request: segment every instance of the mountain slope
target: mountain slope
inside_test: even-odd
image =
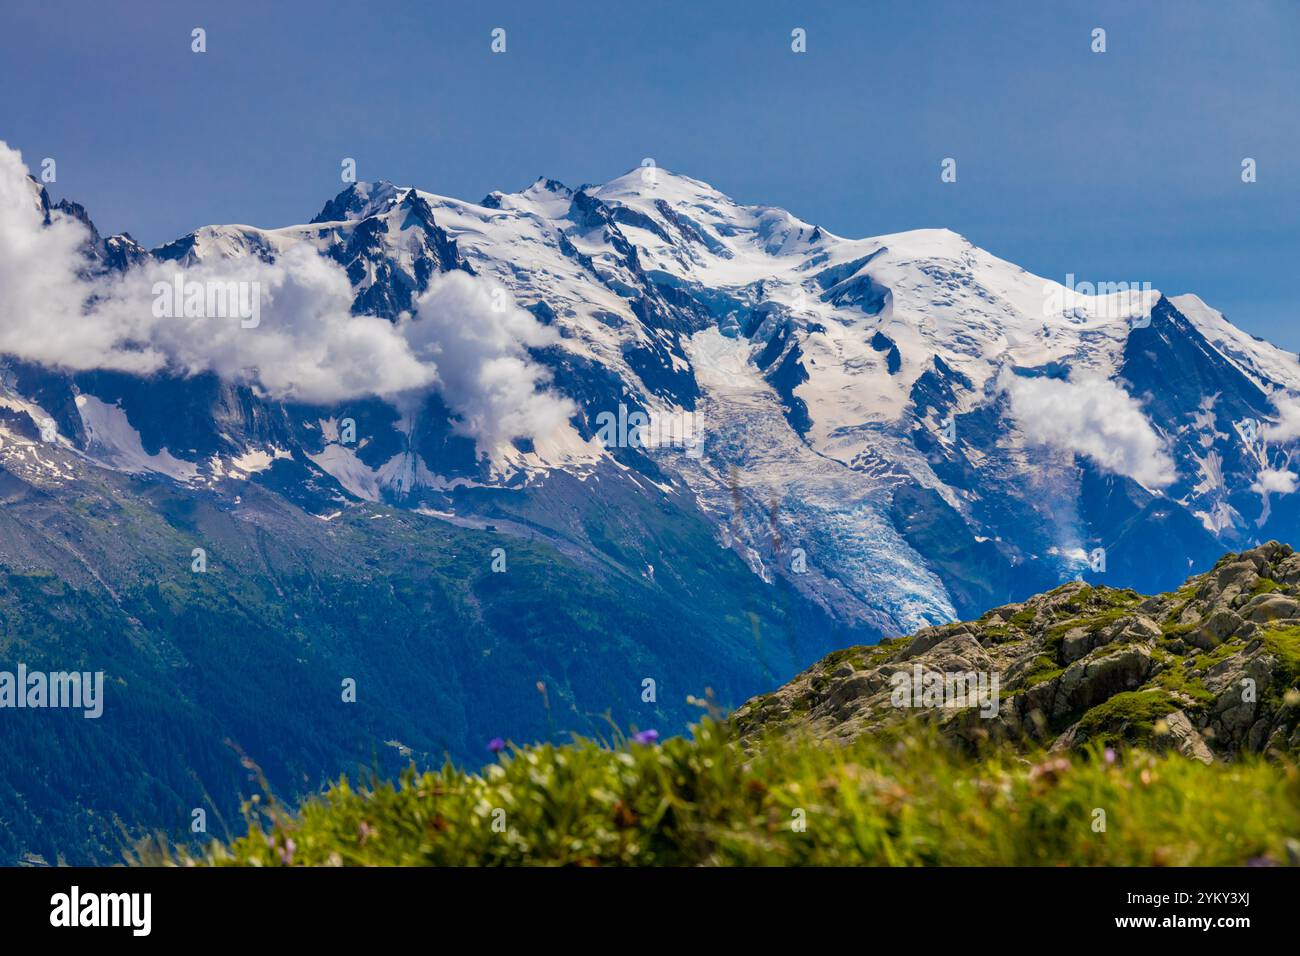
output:
[[[578,523],[533,500],[555,473],[643,487],[645,478],[672,487],[713,520],[719,542],[736,550],[764,581],[778,576],[844,623],[893,634],[966,614],[1076,575],[1150,589],[1170,586],[1229,546],[1292,535],[1300,515],[1291,497],[1292,394],[1300,393],[1300,361],[1240,332],[1200,300],[1136,288],[1093,295],[1030,275],[945,230],[924,230],[860,240],[843,239],[778,209],[739,204],[704,183],[660,169],[637,169],[602,186],[572,189],[551,179],[472,203],[386,183],[350,185],[308,224],[277,229],[213,225],[146,254],[121,237],[90,242],[97,269],[120,271],[143,259],[192,272],[219,263],[245,269],[309,248],[346,270],[354,312],[401,323],[449,273],[518,305],[546,328],[547,341],[526,348],[549,392],[571,403],[571,416],[543,434],[477,437],[454,382],[398,401],[360,398],[334,406],[270,400],[257,389],[211,375],[162,372],[144,381],[113,372],[11,369],[12,390],[51,416],[75,448],[108,467],[158,473],[209,490],[228,476],[276,486],[320,514],[362,499],[470,516],[485,503],[525,511],[580,550],[590,547]],[[610,443],[601,419],[640,412],[666,428],[684,423],[703,436],[695,455],[664,444]],[[941,528],[965,545],[941,555],[924,529]],[[55,205],[39,192],[45,215],[86,215],[79,207]],[[356,441],[339,438],[344,420],[356,422]],[[1089,556],[1104,548],[1108,572]]]
[[[494,735],[564,739],[568,732],[604,733],[612,720],[621,726],[682,727],[695,712],[685,698],[711,687],[720,701],[735,703],[813,657],[835,629],[753,577],[741,561],[718,551],[707,526],[663,515],[638,517],[642,526],[655,526],[660,569],[653,578],[629,574],[604,554],[564,553],[544,538],[457,527],[437,518],[366,503],[324,521],[260,485],[246,485],[236,501],[93,468],[63,449],[19,445],[51,473],[22,477],[11,438],[0,493],[0,670],[104,672],[103,714],[88,720],[77,710],[0,711],[13,731],[0,737],[0,861],[13,863],[29,854],[76,863],[114,860],[125,834],[186,829],[193,809],[204,809],[214,833],[238,819],[239,798],[260,790],[259,772],[286,798],[306,794],[340,770],[394,772],[408,762],[476,761]],[[627,516],[613,515],[591,535],[616,552]],[[355,681],[355,702],[344,701],[346,680]],[[204,549],[205,569],[195,571],[195,548]]]

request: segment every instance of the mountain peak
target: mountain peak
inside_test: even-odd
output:
[[[682,201],[696,201],[704,199],[736,205],[731,199],[707,183],[653,164],[648,163],[633,168],[621,175],[589,191],[600,200],[642,198],[651,200],[663,199],[671,203]]]
[[[574,190],[557,180],[540,175],[524,193],[531,193],[542,192],[569,197],[573,196]]]
[[[373,182],[360,181],[350,185],[325,204],[321,212],[311,220],[312,224],[360,219],[366,218],[394,205],[407,190],[396,186],[386,179]]]

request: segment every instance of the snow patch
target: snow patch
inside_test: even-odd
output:
[[[76,397],[75,402],[87,439],[87,455],[97,462],[117,470],[129,473],[159,473],[182,482],[192,482],[198,478],[199,470],[196,464],[176,458],[164,447],[156,454],[150,454],[144,449],[140,434],[130,423],[125,411],[119,405],[109,405],[93,395],[81,394]]]

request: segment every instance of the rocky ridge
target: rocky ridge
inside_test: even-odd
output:
[[[901,731],[910,717],[932,721],[944,736],[971,747],[997,740],[1057,750],[1123,742],[1176,750],[1207,763],[1246,753],[1297,754],[1300,744],[1300,553],[1274,540],[1246,551],[1224,555],[1208,572],[1191,577],[1177,591],[1151,596],[1074,581],[1024,601],[991,609],[976,620],[925,628],[908,636],[834,652],[776,691],[749,701],[732,716],[734,724],[746,739],[776,728],[799,728],[831,741]],[[950,693],[964,674],[996,694],[981,698]]]

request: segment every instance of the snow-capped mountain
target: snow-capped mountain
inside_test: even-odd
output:
[[[1290,397],[1300,392],[1300,360],[1239,330],[1201,300],[1143,288],[1068,286],[1030,274],[942,228],[847,240],[776,208],[740,204],[700,181],[648,166],[601,185],[572,188],[548,179],[473,203],[387,183],[351,184],[307,223],[274,229],[211,225],[147,253],[126,235],[100,239],[82,208],[32,189],[46,222],[71,218],[86,223],[89,273],[128,275],[146,263],[158,274],[274,264],[308,249],[341,267],[351,287],[351,312],[418,333],[431,297],[442,295],[459,348],[429,338],[439,372],[425,387],[338,401],[307,401],[207,368],[171,366],[145,374],[14,360],[6,373],[4,405],[15,416],[57,423],[56,446],[90,463],[232,498],[247,481],[267,486],[324,519],[369,499],[508,534],[537,535],[580,554],[602,552],[588,519],[632,496],[708,517],[720,548],[734,549],[762,582],[782,581],[836,620],[880,633],[902,633],[1030,593],[1077,574],[1149,590],[1168,588],[1220,552],[1269,537],[1295,539],[1300,520],[1290,459],[1300,420]],[[510,407],[479,400],[516,387],[485,372],[503,362],[524,370],[532,392]],[[515,349],[478,348],[486,302],[512,318],[489,336],[519,334]],[[631,541],[618,559],[649,579],[666,573],[662,559]],[[544,404],[554,411],[549,425],[490,426]],[[56,481],[59,468],[32,443],[31,453]],[[27,446],[6,440],[7,468]],[[274,317],[241,336],[274,334]]]
[[[1158,592],[1256,540],[1300,538],[1293,451],[1300,432],[1300,360],[1242,332],[1195,296],[1037,278],[943,229],[847,240],[777,209],[739,204],[703,183],[653,167],[576,190],[550,180],[471,203],[385,183],[349,185],[310,222],[276,229],[212,225],[151,251],[124,235],[102,238],[80,205],[52,199],[0,143],[0,657],[36,668],[106,672],[103,719],[26,720],[23,734],[0,735],[0,861],[71,852],[73,862],[115,858],[121,825],[186,831],[194,806],[236,815],[252,758],[277,790],[297,795],[346,769],[478,761],[491,737],[524,741],[639,727],[674,733],[699,713],[687,697],[709,691],[725,709],[770,690],[832,650],[985,610],[1075,577]]]

